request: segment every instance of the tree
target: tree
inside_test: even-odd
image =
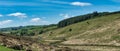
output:
[[[93,16],[98,16],[100,14],[96,11],[92,13],[94,14],[91,16],[95,17]]]

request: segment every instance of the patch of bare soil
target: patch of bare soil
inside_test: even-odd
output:
[[[21,37],[22,38],[19,37],[11,36],[0,34],[0,41],[1,45],[5,46],[9,48],[12,48],[16,50],[23,50],[23,49],[27,51],[28,49],[28,51],[32,51],[34,49],[36,51],[43,51],[48,50],[52,47],[46,45],[46,46],[42,44],[36,42],[30,39]],[[34,38],[34,40],[35,40],[35,39]]]

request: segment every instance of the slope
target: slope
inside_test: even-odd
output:
[[[46,40],[48,41],[53,40],[53,41],[55,40],[54,44],[56,41],[56,40],[60,40],[59,43],[60,44],[64,44],[65,46],[65,44],[69,45],[73,44],[71,45],[77,45],[75,44],[80,45],[95,45],[102,46],[100,45],[104,46],[102,45],[108,46],[106,45],[111,46],[119,46],[120,44],[120,39],[119,41],[120,37],[120,13],[115,13],[117,14],[114,14],[103,16],[96,18],[88,20],[74,24],[61,28],[54,30],[52,30],[41,35],[38,36],[42,38],[46,41]]]

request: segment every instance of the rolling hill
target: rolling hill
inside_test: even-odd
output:
[[[26,39],[33,38],[35,40],[37,38],[38,45],[39,43],[41,44],[45,44],[43,45],[41,46],[44,47],[48,46],[49,47],[53,47],[53,49],[57,49],[55,47],[64,49],[63,48],[65,47],[69,49],[69,48],[72,49],[82,51],[82,50],[87,51],[99,51],[97,50],[102,51],[119,51],[120,49],[120,11],[116,11],[118,12],[104,12],[100,13],[94,12],[89,14],[83,15],[78,16],[66,19],[61,21],[57,24],[53,25],[41,26],[30,26],[18,27],[6,28],[0,29],[0,30],[2,33],[6,33],[7,36],[7,34],[10,35],[15,35],[20,36],[17,34],[21,34],[19,35],[25,37],[30,37]],[[31,32],[35,34],[33,35],[28,35],[31,34]],[[15,39],[19,44],[18,38],[17,40]],[[27,41],[23,39],[25,43],[26,41],[27,43]],[[48,49],[50,50],[52,48]],[[34,44],[33,41],[32,43]],[[13,37],[12,39],[14,39]],[[43,46],[45,45],[47,46]]]
[[[59,44],[59,46],[68,46],[72,48],[86,50],[98,50],[105,51],[109,50],[107,51],[112,50],[120,50],[119,47],[120,49],[120,13],[114,13],[116,14],[111,14],[97,17],[97,18],[87,20],[73,24],[69,25],[65,27],[64,27],[54,30],[49,31],[38,36],[38,37],[42,37],[40,38],[44,39],[44,41],[48,43],[49,42],[51,44]]]

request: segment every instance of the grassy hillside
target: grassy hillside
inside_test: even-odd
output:
[[[55,39],[60,37],[64,37],[68,39],[73,39],[73,35],[74,37],[76,35],[79,37],[75,37],[74,38],[74,39],[79,38],[86,37],[87,39],[87,37],[86,33],[87,34],[89,35],[98,34],[97,36],[100,35],[104,34],[102,33],[107,33],[104,35],[109,34],[106,32],[109,32],[110,35],[111,30],[114,34],[118,34],[117,31],[118,28],[119,30],[119,24],[118,24],[120,20],[120,14],[111,14],[113,15],[104,16],[97,18],[88,20],[83,22],[78,22],[80,23],[73,24],[69,26],[61,28],[54,30],[52,30],[41,35],[42,36],[50,39],[54,39],[55,37]],[[69,31],[69,29],[72,29],[72,31]],[[81,36],[83,37],[80,37],[78,35],[80,34],[80,36]],[[82,34],[85,34],[86,36],[84,36]],[[51,36],[50,33],[50,32],[52,32]],[[87,23],[88,21],[89,23],[90,24]],[[95,36],[93,36],[93,37],[97,37]]]
[[[114,14],[103,16],[96,18],[88,20],[74,24],[70,25],[66,27],[61,28],[54,30],[52,30],[41,35],[38,37],[41,37],[47,41],[50,41],[48,42],[53,41],[55,43],[59,43],[55,41],[60,40],[59,42],[60,44],[64,44],[65,46],[65,44],[69,45],[73,44],[71,45],[77,45],[75,44],[80,45],[99,45],[97,46],[101,45],[99,46],[103,45],[118,46],[120,46],[120,13],[116,13],[118,14]]]
[[[46,44],[51,45],[57,47],[68,47],[72,49],[87,50],[87,51],[91,50],[98,51],[96,50],[106,51],[110,51],[110,50],[115,51],[117,51],[115,50],[120,51],[120,12],[115,12],[105,15],[99,16],[92,18],[76,23],[71,24],[67,26],[58,28],[56,25],[52,25],[51,27],[51,25],[40,27],[42,26],[28,26],[22,27],[18,29],[14,28],[12,28],[12,30],[5,29],[6,30],[11,34],[16,34],[14,35],[21,34],[26,35],[26,34],[28,35],[32,33],[33,34],[35,35],[29,37],[35,38],[39,38],[36,40],[40,40],[39,42],[42,44]],[[4,32],[3,33],[7,32],[2,30],[5,30],[3,29],[2,29],[0,30]]]

